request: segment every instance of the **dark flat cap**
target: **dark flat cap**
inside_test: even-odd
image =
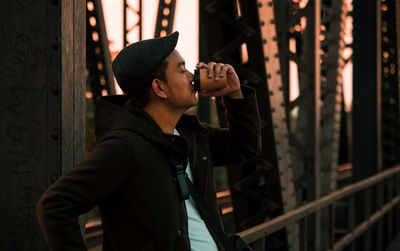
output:
[[[175,32],[170,35],[160,38],[144,40],[132,44],[126,47],[122,50],[120,52],[112,63],[112,67],[114,74],[121,89],[129,96],[135,99],[143,95],[147,83],[153,79],[151,79],[157,69],[168,55],[169,56],[176,46],[179,34],[178,32]]]

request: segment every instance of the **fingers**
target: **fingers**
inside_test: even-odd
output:
[[[199,62],[196,66],[196,68],[201,69],[207,69],[207,74],[208,78],[210,78],[214,77],[215,80],[218,80],[226,75],[230,68],[232,68],[229,64],[225,64],[213,62],[209,62],[208,64],[202,63],[204,62]]]

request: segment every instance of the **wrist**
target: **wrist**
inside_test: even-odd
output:
[[[228,98],[235,99],[242,99],[244,98],[242,92],[240,88],[239,89],[227,95]]]

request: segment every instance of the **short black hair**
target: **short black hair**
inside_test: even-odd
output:
[[[135,99],[135,105],[139,107],[140,108],[144,108],[147,104],[149,102],[150,96],[150,90],[154,79],[159,79],[167,83],[166,72],[168,65],[168,64],[166,57],[156,69],[152,75],[152,77],[147,79],[147,80],[142,81],[145,87],[142,95]]]

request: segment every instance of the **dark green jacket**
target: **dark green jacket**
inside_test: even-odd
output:
[[[154,120],[142,110],[136,108],[128,98],[122,95],[101,97],[98,101],[96,112],[96,129],[97,145],[87,158],[58,179],[43,195],[38,204],[37,211],[39,222],[51,250],[86,250],[78,222],[78,216],[91,210],[94,206],[99,205],[103,228],[103,251],[147,250],[178,251],[191,250],[188,236],[187,217],[184,201],[180,200],[173,168],[169,163],[168,158],[178,156],[184,159],[188,157],[194,178],[194,183],[210,209],[220,216],[217,205],[213,167],[228,164],[239,163],[255,156],[260,151],[260,128],[258,111],[254,91],[242,86],[245,99],[224,99],[229,128],[221,129],[199,122],[195,116],[183,115],[177,126],[180,136],[164,134]],[[196,144],[197,152],[193,151]]]

